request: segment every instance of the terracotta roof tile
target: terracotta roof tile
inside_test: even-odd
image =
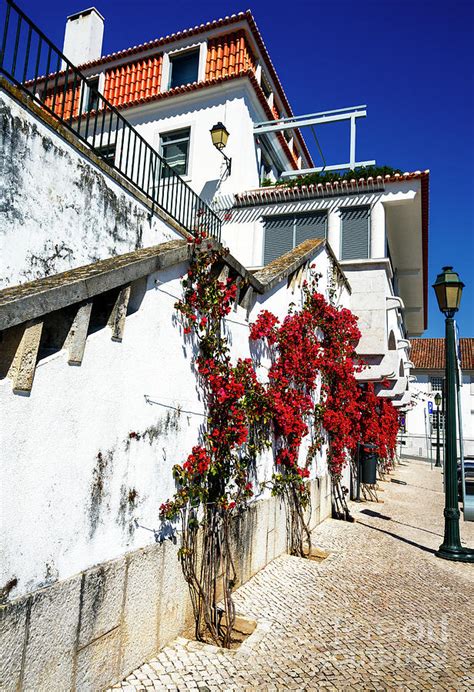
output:
[[[78,115],[80,99],[80,85],[75,86],[74,80],[72,84],[66,85],[66,89],[62,88],[55,88],[54,83],[46,91],[43,97],[45,105],[66,120],[74,117]]]
[[[248,39],[248,35],[252,36],[262,56],[269,74],[273,80],[278,97],[288,116],[292,116],[293,112],[251,11],[247,11],[203,24],[145,43],[107,55],[79,66],[80,70],[89,70],[96,67],[142,54],[142,58],[107,69],[104,94],[116,107],[129,107],[146,103],[154,99],[189,91],[189,86],[195,88],[215,84],[227,77],[246,76],[251,72],[255,73],[257,59]],[[205,81],[198,84],[188,85],[181,91],[170,90],[166,92],[160,92],[161,74],[161,52],[155,56],[145,55],[150,51],[182,39],[234,24],[246,20],[250,31],[239,29],[223,36],[209,37]],[[309,166],[312,166],[312,158],[302,134],[299,129],[294,130],[296,138]],[[298,156],[288,149],[288,155],[295,168]],[[268,107],[267,116],[272,120],[278,111],[273,112]],[[38,84],[45,81],[46,75],[35,80]],[[284,149],[283,138],[280,132],[278,137]],[[147,65],[148,74],[144,70],[143,65]],[[57,75],[62,76],[65,72],[61,71]],[[51,74],[46,77],[50,79],[55,75]]]
[[[159,93],[161,83],[162,63],[162,55],[158,54],[145,59],[127,63],[105,71],[105,81],[103,93],[105,98],[116,107],[121,107],[143,99],[149,99]]]
[[[246,37],[243,29],[223,36],[209,38],[208,43],[206,66],[206,79],[213,79],[242,72],[255,69],[256,61]]]
[[[414,179],[428,180],[429,176],[429,170],[390,175],[356,179],[306,185],[290,187],[283,185],[263,187],[235,194],[235,206],[247,206],[292,200],[341,194],[360,190],[364,192],[379,188],[387,183],[401,182]]]
[[[410,360],[413,362],[416,369],[427,370],[431,369],[436,370],[441,370],[445,368],[445,354],[444,349],[445,340],[442,338],[416,338],[411,340],[411,345]],[[461,366],[463,370],[474,370],[474,338],[460,338]]]

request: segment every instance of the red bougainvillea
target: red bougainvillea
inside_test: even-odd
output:
[[[301,307],[293,306],[282,322],[267,310],[262,311],[250,328],[250,342],[261,341],[267,345],[271,360],[266,383],[259,382],[253,361],[249,358],[232,361],[222,321],[230,312],[237,289],[233,278],[222,279],[223,255],[203,233],[193,241],[189,271],[182,281],[184,297],[176,304],[184,334],[197,348],[195,362],[206,408],[205,421],[200,440],[184,462],[173,467],[178,489],[173,497],[160,507],[160,517],[165,520],[182,517],[183,541],[180,553],[184,574],[190,586],[195,613],[197,638],[205,638],[205,631],[216,642],[229,646],[234,612],[230,595],[235,575],[229,541],[229,516],[243,506],[253,494],[251,471],[258,455],[267,447],[272,447],[275,465],[271,491],[290,500],[293,510],[290,544],[296,554],[303,554],[304,533],[311,542],[304,517],[309,498],[308,478],[312,461],[326,438],[328,443],[328,465],[336,481],[359,441],[375,442],[381,457],[392,459],[396,443],[397,415],[390,403],[377,397],[371,384],[364,391],[357,385],[356,374],[360,368],[354,351],[360,336],[355,316],[348,310],[332,306],[317,289],[317,279],[312,266],[309,283],[303,283]],[[216,599],[218,575],[222,575],[226,626],[219,625]],[[312,440],[305,458],[301,458],[302,441],[311,432]],[[203,542],[198,549],[198,535]]]
[[[266,437],[261,441],[249,432],[251,427],[267,417],[267,399],[263,385],[259,383],[251,359],[238,359],[234,365],[231,360],[227,341],[222,332],[222,320],[229,313],[237,292],[236,283],[230,278],[220,281],[215,268],[222,263],[222,256],[204,233],[193,242],[193,255],[187,275],[182,280],[184,296],[175,306],[181,316],[183,332],[193,338],[199,347],[195,361],[206,406],[206,423],[201,444],[194,447],[186,462],[173,468],[179,488],[174,499],[161,506],[161,518],[172,518],[190,503],[200,503],[205,507],[209,505],[224,510],[232,509],[253,494],[249,473],[250,461],[266,442]]]
[[[359,407],[361,411],[361,416],[360,437],[363,442],[376,445],[378,455],[384,464],[386,468],[390,466],[394,458],[399,427],[399,418],[398,413],[389,400],[375,394],[373,383],[368,383],[364,391],[361,392],[359,399]]]
[[[271,402],[277,448],[276,462],[301,477],[297,467],[300,447],[303,437],[308,434],[308,417],[313,416],[312,425],[323,426],[329,437],[329,454],[328,461],[333,475],[339,475],[346,460],[348,450],[352,451],[358,440],[358,426],[361,415],[357,405],[359,393],[355,376],[357,368],[354,349],[360,337],[355,316],[349,310],[335,308],[317,291],[316,280],[303,285],[303,304],[301,310],[293,310],[280,325],[276,317],[267,311],[263,311],[251,327],[250,339],[266,339],[274,358],[269,372],[268,395]],[[315,406],[317,383],[321,383],[320,404]]]

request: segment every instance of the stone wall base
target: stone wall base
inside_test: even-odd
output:
[[[177,547],[169,540],[125,555],[116,560],[99,565],[73,577],[32,593],[0,608],[0,689],[4,692],[23,690],[34,692],[59,692],[73,690],[96,692],[122,679],[184,630],[192,622],[192,612],[188,591],[177,556]],[[287,549],[285,508],[278,497],[255,502],[235,524],[233,535],[239,586]],[[329,476],[311,482],[312,507],[309,527],[313,528],[331,514],[331,490]]]

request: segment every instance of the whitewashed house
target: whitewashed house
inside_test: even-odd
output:
[[[250,11],[102,57],[103,18],[93,7],[68,19],[63,52],[86,74],[87,83],[62,70],[63,55],[54,68],[46,48],[45,77],[17,78],[13,66],[0,81],[2,195],[0,305],[0,403],[5,461],[2,468],[0,519],[5,535],[0,573],[1,636],[0,688],[101,690],[123,677],[187,627],[192,612],[174,546],[158,532],[157,508],[173,491],[172,468],[198,438],[204,410],[192,364],[193,345],[185,342],[175,321],[175,304],[189,260],[189,247],[184,238],[200,218],[215,220],[210,205],[220,213],[218,228],[231,253],[222,252],[221,270],[239,281],[239,293],[227,322],[233,356],[249,357],[248,325],[266,308],[283,319],[292,304],[302,299],[302,280],[313,262],[322,275],[320,291],[337,305],[351,308],[359,316],[362,335],[359,352],[369,365],[359,378],[372,381],[403,410],[409,404],[410,336],[422,334],[427,322],[428,172],[302,188],[258,187],[264,180],[277,181],[284,172],[312,169],[312,159],[298,127],[256,134],[255,124],[293,117],[290,106]],[[287,547],[284,508],[265,486],[272,471],[271,451],[257,469],[257,496],[238,535],[238,583],[244,582]],[[311,528],[331,513],[331,484],[324,448],[311,475]],[[151,153],[141,159],[143,142],[158,151],[172,170],[147,182]],[[130,132],[102,107],[97,88],[138,131],[130,153]],[[212,143],[210,131],[221,122],[229,135],[224,157]],[[11,23],[6,47],[18,44],[18,22]],[[158,183],[170,198],[150,199],[150,192]],[[186,214],[176,215],[174,207],[184,195]],[[20,60],[27,56],[28,31],[24,31]],[[118,164],[131,153],[131,170]]]
[[[412,375],[416,378],[410,382],[410,390],[412,397],[412,403],[405,416],[405,427],[403,455],[436,459],[436,450],[435,446],[438,412],[434,397],[439,392],[443,398],[445,361],[444,338],[422,338],[412,340],[411,359],[413,363]],[[460,432],[462,428],[464,455],[473,457],[474,453],[474,338],[461,338],[459,342],[460,362],[460,380],[457,437],[459,450]],[[441,443],[444,435],[444,409],[442,400],[439,414]],[[459,426],[459,411],[460,409],[461,429]]]
[[[312,165],[311,156],[298,129],[286,136],[276,133],[256,140],[253,133],[254,123],[294,115],[251,12],[240,13],[198,26],[105,56],[101,55],[103,28],[103,17],[93,8],[68,18],[63,51],[81,70],[92,86],[97,87],[107,100],[117,108],[140,133],[205,200],[211,200],[218,190],[223,195],[256,187],[263,178],[277,179],[283,170],[307,168]],[[230,133],[226,154],[232,161],[231,171],[227,171],[224,159],[211,142],[210,129],[221,121]],[[114,142],[105,153],[110,160],[119,155]],[[93,36],[93,40],[77,41],[84,35]],[[67,98],[72,99],[73,85],[69,85]],[[74,108],[78,109],[80,100],[76,99]]]
[[[97,87],[184,180],[206,201],[219,211],[223,221],[222,240],[243,265],[255,270],[288,251],[309,237],[325,238],[352,285],[351,308],[359,316],[362,338],[357,351],[369,366],[360,376],[362,380],[389,381],[389,387],[380,387],[381,396],[389,396],[402,410],[410,401],[408,382],[410,372],[409,337],[422,335],[427,323],[428,171],[292,188],[285,186],[261,187],[291,173],[312,170],[313,162],[300,130],[287,124],[294,115],[254,19],[249,11],[214,21],[102,57],[103,18],[93,8],[68,18],[64,46],[65,55],[78,63],[92,86]],[[99,150],[109,164],[123,157],[123,144],[119,135]],[[221,122],[229,135],[224,152],[214,147],[209,130]],[[68,95],[70,109],[79,108],[79,96],[75,97],[72,85]],[[282,128],[261,132],[264,123],[286,123]],[[355,161],[355,138],[351,150],[351,162]]]

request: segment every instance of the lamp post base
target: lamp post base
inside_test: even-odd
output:
[[[469,563],[474,563],[474,550],[472,549],[460,547],[447,547],[443,543],[435,554],[437,557],[448,560]]]

